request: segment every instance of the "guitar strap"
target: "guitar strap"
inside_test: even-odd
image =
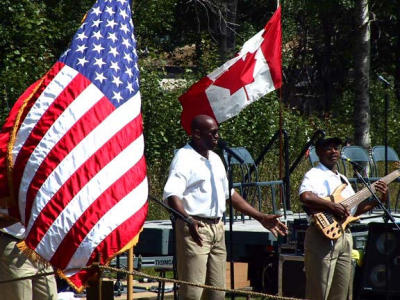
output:
[[[341,182],[344,184],[348,185],[349,184],[345,179],[343,176],[344,175],[339,174]]]

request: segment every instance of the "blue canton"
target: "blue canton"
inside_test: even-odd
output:
[[[88,13],[86,18],[76,33],[69,48],[64,53],[58,60],[78,71],[85,76],[102,91],[111,102],[117,107],[127,101],[139,91],[139,71],[137,62],[136,41],[134,35],[134,28],[131,16],[130,6],[128,0],[98,0]]]

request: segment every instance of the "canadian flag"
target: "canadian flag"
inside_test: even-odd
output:
[[[270,92],[281,87],[282,83],[281,54],[281,7],[279,6],[275,13],[263,29],[245,43],[240,51],[236,56],[190,87],[188,91],[179,97],[183,110],[181,116],[181,123],[186,132],[190,135],[190,125],[192,120],[196,115],[205,114],[210,116],[220,123],[236,115],[248,105]]]

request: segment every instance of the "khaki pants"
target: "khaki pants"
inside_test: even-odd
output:
[[[306,286],[306,298],[313,300],[343,300],[347,299],[350,284],[352,284],[351,279],[351,254],[353,243],[351,233],[346,232],[336,241],[326,238],[315,225],[310,225],[306,232],[305,241],[305,256]]]
[[[179,218],[176,222],[176,247],[178,278],[181,280],[223,288],[225,287],[226,267],[226,251],[224,226],[221,221],[217,224],[207,224],[203,223],[204,227],[199,227],[199,232],[203,240],[203,246],[201,247],[193,241],[187,225]],[[180,285],[179,292],[179,299],[190,300],[195,300],[202,299],[211,300],[224,299],[225,293],[223,292],[199,288],[186,285]]]
[[[36,265],[23,255],[17,247],[17,240],[2,234],[0,234],[0,281],[34,275],[40,272],[52,272],[52,268],[43,266]],[[14,300],[52,300],[57,299],[57,288],[54,275],[45,276],[2,284],[1,285],[1,299]]]

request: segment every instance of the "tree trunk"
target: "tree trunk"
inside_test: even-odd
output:
[[[354,47],[355,55],[355,87],[354,110],[354,138],[355,144],[366,148],[370,147],[371,142],[370,135],[370,114],[369,91],[370,50],[370,32],[369,17],[368,0],[356,0],[355,5],[355,34],[356,34]]]
[[[229,57],[230,59],[235,49],[235,38],[234,25],[236,21],[237,5],[237,0],[221,0],[221,7],[220,14],[216,14],[212,17],[215,18],[214,27],[214,31],[218,39],[219,51],[221,62],[225,62]]]
[[[394,49],[395,55],[395,77],[394,75],[395,81],[395,94],[397,99],[396,103],[399,104],[400,102],[400,81],[399,83],[400,75],[400,21],[398,18],[397,20],[397,39],[396,48]],[[400,16],[400,5],[398,5],[397,10],[397,16]]]

